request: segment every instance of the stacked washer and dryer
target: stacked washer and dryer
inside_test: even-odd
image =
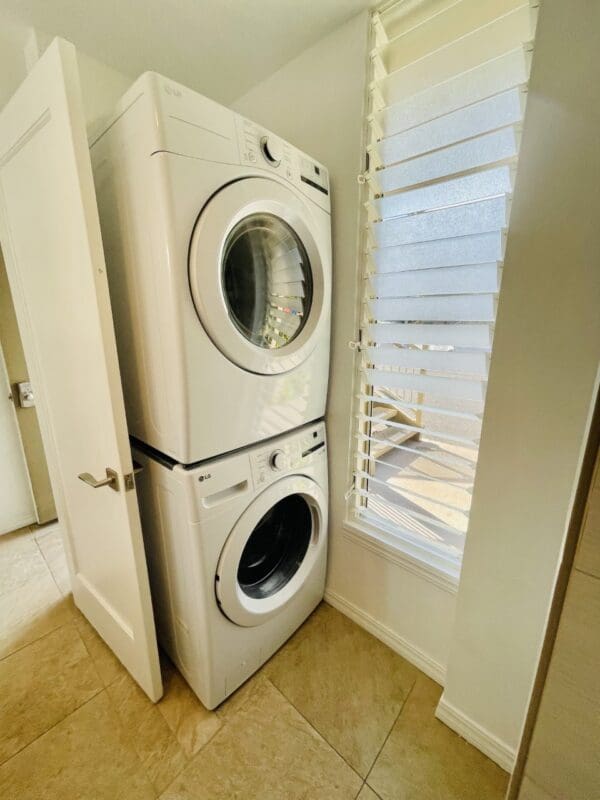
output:
[[[327,547],[327,464],[324,416],[329,368],[331,281],[330,201],[327,170],[313,159],[245,118],[155,73],[145,73],[124,95],[113,118],[91,148],[128,421],[135,461],[143,468],[136,479],[159,640],[204,704],[211,709],[244,682],[302,623],[323,597]]]

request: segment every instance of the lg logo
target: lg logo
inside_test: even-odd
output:
[[[201,483],[202,482],[211,478],[212,477],[210,473],[205,473],[207,474],[200,475],[198,479]]]

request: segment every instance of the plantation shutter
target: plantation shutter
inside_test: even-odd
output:
[[[503,260],[525,102],[536,15],[534,4],[517,0],[404,0],[373,14],[368,152],[370,166],[365,176],[366,224],[362,314],[360,334],[354,487],[351,504],[355,518],[417,555],[443,560],[449,572],[458,573],[468,523]]]

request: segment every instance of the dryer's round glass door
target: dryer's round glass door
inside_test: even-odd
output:
[[[301,565],[310,544],[313,525],[311,511],[307,502],[301,495],[293,494],[282,499],[266,512],[255,527],[247,541],[240,558],[237,575],[239,586],[246,595],[253,598],[267,598],[279,591],[290,581]]]
[[[231,320],[243,336],[255,345],[263,348],[278,349],[291,343],[301,331],[309,314],[312,300],[312,278],[310,262],[303,244],[290,225],[273,214],[260,213],[249,215],[236,224],[227,237],[223,253],[222,272],[223,292]]]
[[[195,309],[203,329],[223,356],[242,369],[258,375],[275,375],[291,371],[307,360],[317,346],[329,341],[329,327],[331,257],[329,232],[331,219],[326,211],[309,205],[296,189],[263,177],[249,177],[231,182],[217,192],[202,210],[195,224],[189,250],[188,275]]]

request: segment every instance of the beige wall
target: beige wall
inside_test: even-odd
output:
[[[21,408],[16,404],[16,417],[19,430],[35,507],[36,518],[39,523],[45,523],[56,518],[56,513],[37,415],[35,407]],[[7,273],[0,249],[0,342],[5,359],[7,372],[11,386],[18,382],[27,381],[29,376],[9,287]],[[6,470],[12,469],[11,464],[1,464],[0,468]]]
[[[533,681],[585,443],[600,358],[600,107],[596,77],[600,72],[600,5],[586,0],[545,0],[541,7],[495,337],[477,477],[462,572],[446,687],[442,700],[477,727],[495,737],[499,748],[511,753],[517,747]]]
[[[453,619],[455,594],[407,570],[395,561],[383,558],[358,540],[347,537],[343,527],[345,512],[344,495],[348,487],[348,457],[352,408],[353,354],[347,343],[356,338],[356,305],[358,277],[359,188],[356,175],[364,169],[362,141],[367,68],[368,15],[364,12],[324,38],[234,103],[234,109],[269,128],[320,160],[329,168],[332,182],[334,260],[332,353],[327,418],[330,460],[330,542],[327,599],[420,665],[439,680],[443,680]]]
[[[1,109],[10,98],[27,73],[24,49],[32,29],[12,21],[0,14],[0,107]]]

